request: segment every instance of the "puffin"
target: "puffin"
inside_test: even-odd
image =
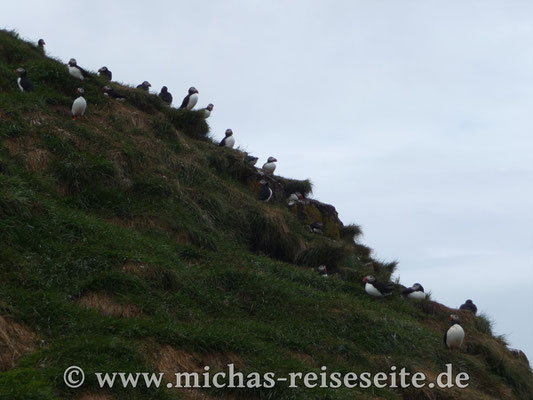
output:
[[[38,46],[38,48],[44,55],[45,51],[44,47],[46,43],[45,42],[43,39],[39,39],[37,44]]]
[[[425,299],[426,297],[423,286],[419,283],[415,283],[410,287],[405,289],[401,292],[401,296],[408,298],[420,300],[421,299]]]
[[[105,65],[98,70],[99,76],[103,77],[110,81],[112,80],[112,73]]]
[[[464,340],[465,334],[464,330],[461,326],[459,317],[455,314],[451,314],[450,317],[451,325],[449,329],[445,332],[444,337],[444,342],[447,349],[453,350],[457,350],[459,351],[462,344]]]
[[[172,102],[173,98],[170,92],[168,92],[168,88],[165,86],[163,86],[158,96],[167,104],[170,106]]]
[[[234,144],[235,144],[235,140],[233,136],[233,132],[231,129],[227,129],[225,132],[225,136],[221,141],[219,144],[220,147],[224,147],[233,148]]]
[[[77,62],[75,58],[71,58],[68,63],[69,74],[76,78],[82,80],[89,77],[89,73],[79,66],[78,67]]]
[[[311,224],[310,223],[310,228],[313,233],[319,234],[323,234],[323,224],[320,222],[316,221]]]
[[[303,196],[301,193],[297,192],[295,192],[290,195],[287,200],[288,202],[288,206],[292,206],[293,205],[297,202],[301,200],[303,200]]]
[[[465,303],[460,306],[460,310],[466,310],[470,311],[475,315],[477,312],[477,307],[473,302],[471,299],[467,299]]]
[[[318,272],[322,277],[327,278],[328,278],[327,268],[326,265],[320,265],[318,268]]]
[[[34,90],[34,86],[32,81],[28,78],[27,77],[27,72],[24,68],[20,67],[13,71],[18,74],[20,78],[17,78],[17,83],[19,87],[22,92],[33,92]]]
[[[119,101],[125,101],[126,99],[127,98],[123,95],[115,91],[110,85],[107,85],[102,88],[102,92],[103,92],[105,96],[113,98]]]
[[[372,296],[377,297],[383,297],[391,295],[393,291],[393,284],[391,283],[386,284],[377,281],[373,275],[368,275],[362,279],[365,284],[365,289],[366,293]]]
[[[214,107],[214,105],[210,103],[207,107],[204,108],[200,111],[203,111],[203,115],[205,119],[209,118],[210,115]]]
[[[258,192],[258,199],[261,201],[268,202],[272,197],[273,193],[267,182],[264,180],[259,181],[260,185],[261,185]]]
[[[246,154],[245,158],[244,159],[245,163],[250,165],[254,167],[258,160],[258,157],[256,157]]]
[[[267,161],[268,162],[264,164],[262,168],[267,172],[271,174],[273,174],[276,168],[276,165],[277,159],[273,157],[269,157]]]
[[[184,108],[191,111],[196,104],[198,100],[198,90],[194,87],[190,87],[188,91],[188,95],[184,98],[182,104],[181,103],[180,109]]]
[[[76,120],[78,116],[83,116],[85,112],[87,105],[87,103],[83,96],[84,92],[84,88],[78,88],[77,90],[77,94],[79,94],[79,98],[78,96],[74,101],[72,105],[72,110],[73,120]]]
[[[137,89],[141,89],[147,91],[149,91],[149,89],[151,86],[151,84],[147,81],[143,81],[142,83],[136,86]]]

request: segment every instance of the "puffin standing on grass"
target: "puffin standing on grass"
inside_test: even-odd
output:
[[[445,332],[444,337],[444,342],[447,349],[459,351],[462,344],[464,340],[465,334],[464,330],[459,323],[460,323],[460,319],[455,313],[450,316],[451,325],[449,329]]]
[[[37,45],[38,45],[38,49],[44,54],[45,54],[45,50],[44,47],[46,43],[45,42],[43,39],[39,39]]]
[[[141,89],[148,92],[151,85],[148,81],[143,81],[142,83],[136,86],[137,89]]]
[[[127,98],[123,95],[115,91],[110,85],[106,85],[106,86],[102,88],[102,90],[105,96],[113,98],[119,101],[125,101],[126,99]]]
[[[225,136],[221,141],[219,144],[220,147],[224,147],[233,148],[234,144],[235,144],[235,140],[233,136],[233,133],[231,129],[227,129],[225,132]]]
[[[471,299],[467,299],[465,303],[460,306],[460,310],[466,310],[470,311],[475,315],[477,312],[477,307],[473,302]]]
[[[214,105],[210,103],[207,107],[202,109],[203,113],[205,119],[209,118],[212,111],[214,107]]]
[[[20,67],[13,71],[18,74],[20,78],[17,78],[17,83],[19,87],[22,92],[33,92],[34,90],[34,86],[32,81],[28,78],[27,77],[27,72],[24,68]]]
[[[89,73],[79,66],[78,67],[77,62],[75,58],[71,58],[68,63],[69,74],[76,78],[82,80],[84,80],[84,78],[88,78],[90,76]]]
[[[87,105],[87,103],[83,96],[84,92],[84,88],[78,88],[77,90],[77,94],[79,94],[79,98],[78,96],[74,101],[72,105],[72,110],[73,120],[76,120],[78,116],[79,117],[83,116],[85,112]]]
[[[261,201],[267,202],[271,199],[273,194],[272,190],[269,186],[267,181],[263,180],[262,179],[259,183],[261,184],[260,188],[258,192],[258,199]]]
[[[320,265],[318,268],[318,272],[322,277],[327,278],[328,278],[328,274],[326,265]]]
[[[273,157],[269,157],[267,161],[268,162],[264,164],[262,168],[264,171],[270,174],[273,174],[276,168],[276,164],[274,164],[278,161],[277,159]]]
[[[424,289],[422,285],[418,283],[415,283],[415,284],[408,288],[407,288],[401,292],[401,296],[408,298],[420,300],[426,298],[426,293],[425,295]]]
[[[188,95],[184,98],[182,103],[180,107],[180,110],[184,108],[188,110],[192,110],[196,104],[198,100],[198,90],[194,87],[190,87],[188,91]]]
[[[168,88],[165,86],[163,86],[158,96],[167,104],[170,106],[172,102],[173,98],[170,92],[168,92]]]
[[[393,291],[393,284],[389,283],[387,284],[377,281],[373,275],[369,275],[363,278],[363,282],[365,282],[365,289],[366,293],[374,297],[383,297],[391,295]]]
[[[98,70],[98,72],[100,76],[105,78],[110,81],[112,80],[112,73],[105,65]]]

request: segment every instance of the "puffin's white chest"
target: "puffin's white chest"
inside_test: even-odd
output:
[[[84,79],[83,75],[79,69],[75,67],[71,66],[68,67],[69,71],[70,75],[71,75],[76,78],[82,80]]]
[[[273,174],[276,168],[276,166],[275,162],[268,162],[270,163],[266,163],[263,165],[263,169],[268,172]]]
[[[189,100],[186,108],[189,110],[193,109],[196,104],[197,104],[198,99],[198,95],[199,94],[195,93],[189,96]]]
[[[17,83],[19,87],[22,92],[24,91],[23,86],[22,88],[20,81],[21,83],[21,78],[20,76],[17,80]]]
[[[409,293],[407,296],[407,297],[412,299],[421,300],[426,298],[426,294],[424,292],[420,291],[414,291],[416,292]]]
[[[206,119],[210,117],[210,115],[211,111],[209,109],[205,109],[203,110],[204,112],[204,118]]]
[[[83,116],[86,108],[87,107],[87,103],[85,99],[81,96],[74,100],[72,107],[72,115],[75,116]]]
[[[365,285],[365,289],[366,293],[372,296],[377,297],[383,297],[383,294],[376,289],[372,284],[367,282]]]
[[[463,328],[458,324],[453,324],[448,330],[446,336],[446,344],[448,348],[453,349],[451,348],[459,349],[463,342],[465,335]]]
[[[229,148],[233,148],[234,144],[235,144],[235,140],[233,136],[230,136],[226,137],[224,142],[225,146]]]

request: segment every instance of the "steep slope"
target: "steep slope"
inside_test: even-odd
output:
[[[102,96],[101,88],[107,83],[95,75],[83,83],[68,75],[65,64],[42,55],[37,48],[10,32],[0,31],[0,375],[0,399],[170,399],[179,398],[308,399],[397,398],[416,399],[533,399],[533,378],[528,363],[512,355],[501,338],[494,337],[485,318],[460,313],[467,335],[462,353],[452,353],[443,347],[442,338],[451,310],[430,300],[412,304],[395,296],[380,301],[366,296],[360,281],[369,272],[386,281],[396,266],[372,259],[371,250],[353,240],[360,232],[356,225],[344,226],[338,219],[333,207],[309,200],[288,208],[284,198],[294,191],[310,193],[311,183],[276,177],[269,179],[275,193],[274,202],[265,204],[256,200],[259,172],[244,163],[241,152],[217,147],[208,137],[208,126],[200,113],[170,109],[155,96],[118,84],[112,85],[127,96],[125,104]],[[214,370],[223,370],[228,362],[245,372],[321,372],[320,366],[339,372],[389,372],[392,365],[435,376],[453,362],[455,373],[468,372],[471,384],[465,389],[362,389],[288,388],[286,383],[272,388],[179,390],[147,388],[100,390],[94,372],[199,371],[207,364]],[[84,368],[87,379],[82,389],[69,389],[63,382],[63,371],[72,364]],[[83,87],[89,104],[86,117],[72,122],[69,111],[77,87]],[[35,93],[20,93],[13,70],[23,65],[36,87]],[[324,262],[334,274],[327,280],[316,274],[316,267]],[[318,220],[324,224],[324,235],[311,234],[307,225]]]

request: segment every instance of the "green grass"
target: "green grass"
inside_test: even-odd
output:
[[[79,83],[69,76],[64,63],[42,56],[34,45],[18,40],[16,33],[0,31],[0,316],[15,321],[37,337],[33,348],[23,354],[14,367],[0,371],[0,400],[42,400],[77,399],[81,392],[67,389],[61,380],[64,369],[72,364],[83,366],[88,376],[85,391],[98,392],[92,372],[154,371],[153,354],[146,349],[167,346],[201,357],[237,355],[245,371],[320,372],[320,366],[344,372],[380,371],[392,364],[439,373],[447,361],[470,373],[473,380],[463,399],[480,393],[498,398],[529,399],[533,390],[531,370],[524,362],[512,358],[502,340],[493,336],[489,322],[482,316],[463,318],[468,340],[461,354],[452,354],[442,347],[442,332],[447,328],[449,309],[430,300],[416,303],[396,297],[376,301],[365,294],[360,279],[369,272],[387,280],[398,265],[373,259],[371,249],[355,240],[363,233],[358,225],[336,225],[338,237],[311,234],[307,229],[309,221],[300,219],[286,208],[285,196],[297,191],[307,196],[313,188],[310,182],[277,177],[275,202],[266,204],[256,201],[257,175],[237,150],[221,149],[209,140],[209,128],[201,113],[170,109],[156,96],[117,83],[112,84],[129,98],[123,105],[102,96],[100,89],[106,83],[96,76],[83,83],[89,105],[86,117],[73,122],[68,111]],[[281,384],[272,390],[236,390],[236,398],[293,399],[414,398],[451,398],[447,392],[404,392],[392,389],[368,390],[324,390],[290,389]],[[149,389],[114,389],[112,399],[183,399],[183,393]],[[88,295],[111,301],[115,307],[132,307],[137,314],[126,317],[81,305]],[[23,65],[37,88],[34,94],[20,93],[13,70]],[[333,273],[327,280],[317,275],[316,266],[325,263]],[[226,397],[228,391],[209,390],[212,396]],[[37,153],[44,159],[39,164],[33,161]]]

